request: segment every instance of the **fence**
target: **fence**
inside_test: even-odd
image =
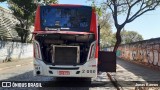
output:
[[[152,39],[141,41],[128,44],[121,45],[118,49],[117,54],[118,57],[128,60],[135,61],[139,63],[142,63],[148,65],[152,65],[158,67],[160,67],[160,38],[154,38],[156,39]]]
[[[26,43],[14,42],[4,41],[0,41],[0,63],[3,62],[11,60],[15,60],[28,58],[32,58],[33,56],[33,45],[30,43]]]

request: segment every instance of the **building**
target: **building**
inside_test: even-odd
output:
[[[16,18],[12,13],[11,11],[4,8],[0,7],[0,40],[15,40],[19,39],[18,34],[15,30],[14,28],[17,23],[19,23],[19,22]]]

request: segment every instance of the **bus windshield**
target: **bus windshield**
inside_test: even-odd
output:
[[[88,6],[82,6],[76,7],[68,6],[70,7],[65,6],[61,7],[57,6],[41,6],[40,10],[41,14],[40,13],[41,21],[41,28],[44,30],[57,30],[58,27],[61,30],[77,31],[84,32],[89,32],[90,30],[91,16],[92,8]]]

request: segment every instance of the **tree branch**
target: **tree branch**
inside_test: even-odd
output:
[[[131,5],[131,7],[132,7],[141,1],[142,0],[137,0],[136,2]]]
[[[111,10],[112,14],[114,13],[113,8],[111,6],[113,5],[112,1],[108,0],[107,3],[106,3],[110,10]]]
[[[155,9],[160,4],[158,3],[155,6],[151,8],[147,6],[145,6],[144,8],[138,11],[137,13],[133,15],[128,21],[128,22],[131,22],[136,19],[136,18],[149,11],[155,10]],[[142,11],[141,13],[138,12]],[[148,8],[147,10],[146,8]],[[144,9],[146,9],[145,11]],[[143,10],[144,10],[144,11]]]
[[[119,26],[117,18],[117,7],[116,0],[111,1],[113,2],[114,10],[113,16],[115,25],[116,28],[120,27]]]

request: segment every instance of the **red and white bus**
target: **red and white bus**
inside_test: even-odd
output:
[[[34,74],[35,76],[40,75],[46,76],[61,77],[84,77],[89,78],[96,77],[97,75],[98,65],[102,68],[98,70],[107,71],[106,67],[112,68],[113,69],[108,71],[115,71],[115,62],[110,64],[111,63],[104,64],[103,58],[107,59],[106,57],[107,55],[112,56],[114,56],[114,54],[107,53],[102,51],[101,53],[99,50],[99,38],[97,17],[95,9],[89,6],[76,5],[58,4],[53,4],[55,5],[38,6],[36,13],[35,22],[35,28],[33,33],[34,37],[34,42],[33,40],[34,48]]]

